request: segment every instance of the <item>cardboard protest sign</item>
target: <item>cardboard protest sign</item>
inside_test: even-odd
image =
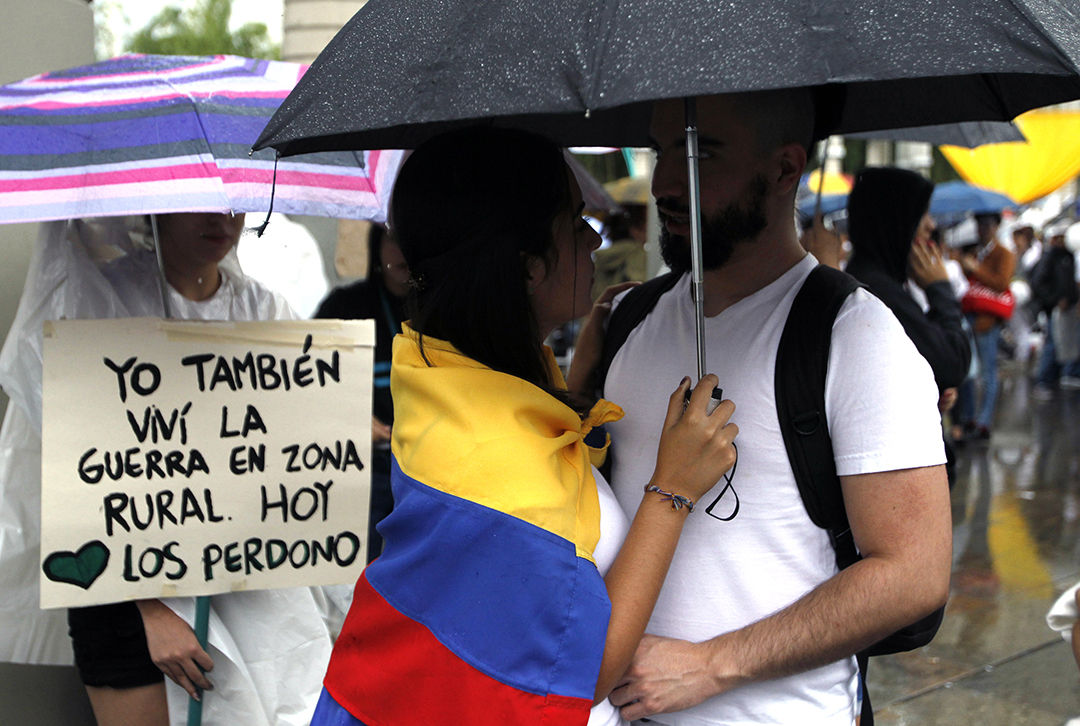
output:
[[[44,330],[41,597],[42,608],[80,606],[133,599],[310,585],[355,582],[365,563],[370,477],[371,393],[374,328],[371,321],[192,322],[148,319],[50,321]]]

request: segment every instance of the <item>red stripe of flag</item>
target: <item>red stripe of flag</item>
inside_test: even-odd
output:
[[[461,660],[434,637],[428,629],[397,611],[376,592],[362,575],[357,583],[353,601],[342,634],[335,645],[324,684],[335,700],[361,721],[373,724],[392,724],[396,726],[425,726],[454,723],[482,726],[531,725],[570,726],[587,724],[591,704],[587,699],[528,693],[493,679]],[[407,685],[400,680],[402,674],[409,674]]]

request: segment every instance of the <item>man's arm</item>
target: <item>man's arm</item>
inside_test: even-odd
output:
[[[943,465],[872,474],[841,477],[844,500],[855,541],[864,557],[785,609],[748,626],[698,644],[652,636],[645,636],[620,687],[612,693],[611,700],[630,721],[657,713],[681,710],[744,684],[787,676],[831,663],[855,653],[939,607],[947,599],[951,560],[951,520],[948,488]]]

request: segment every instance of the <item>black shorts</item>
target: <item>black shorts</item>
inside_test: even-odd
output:
[[[121,688],[133,688],[162,682],[163,674],[152,661],[149,653],[141,616],[134,601],[114,604],[68,609],[69,634],[72,640],[75,660],[82,682],[87,686]]]

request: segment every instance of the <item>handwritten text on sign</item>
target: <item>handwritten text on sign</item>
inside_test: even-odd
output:
[[[47,322],[45,336],[42,495],[42,607],[71,607],[140,598],[354,582],[365,562],[368,507],[373,327],[370,321],[325,321],[220,323],[125,319]]]

